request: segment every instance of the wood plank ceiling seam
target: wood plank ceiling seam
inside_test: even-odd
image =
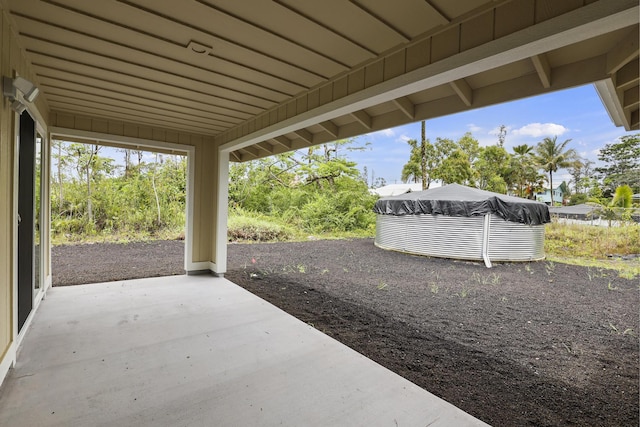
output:
[[[294,63],[281,56],[277,57],[273,55],[262,52],[252,47],[217,34],[216,37],[234,46],[237,46],[252,52],[253,55],[266,57],[299,70],[313,75],[323,80],[327,79],[330,76],[323,75],[319,73],[311,68],[302,66]],[[186,27],[197,29],[200,31],[207,32],[201,28],[187,23],[178,19],[174,16],[169,16],[156,10],[148,8],[127,0],[117,0],[118,2],[145,12],[150,15],[163,18],[168,21],[177,22]]]
[[[195,37],[206,36],[227,45],[232,48],[249,50],[261,62],[270,59],[277,62],[280,67],[285,62],[267,56],[260,52],[237,45],[230,40],[222,40],[209,31],[161,14],[156,14],[147,8],[141,8],[134,4],[126,2],[119,2],[146,15],[160,19],[163,25],[178,25],[189,30]],[[262,77],[245,80],[255,85],[256,81],[267,76],[274,81],[279,81],[291,85],[293,91],[283,92],[289,95],[308,88],[311,86],[300,81],[288,80],[282,77],[285,73],[276,74],[268,71],[268,67],[251,66],[217,54],[213,50],[207,54],[212,58],[252,72]],[[167,40],[185,50],[187,46],[172,41],[165,37],[160,37],[156,34],[146,31],[103,17],[55,1],[49,0],[48,3],[88,19],[92,19],[113,26],[116,33],[129,30],[136,33],[136,37],[145,36]],[[325,79],[311,70],[302,70],[294,65],[290,66],[296,69],[308,73],[318,79]],[[240,74],[237,70],[233,74],[227,73],[220,73],[208,68],[205,70],[236,78]],[[92,4],[86,2],[85,7]],[[210,65],[216,65],[212,61]]]
[[[346,63],[341,60],[324,53],[308,45],[306,45],[295,39],[284,35],[280,32],[277,32],[262,25],[260,25],[238,16],[206,0],[194,0],[220,13],[230,17],[246,25],[260,30],[266,34],[269,34],[287,42],[302,48],[338,65],[342,67],[346,70],[350,69],[351,65]],[[273,0],[273,3],[280,5],[279,1]],[[327,31],[327,27],[319,26],[325,31]],[[357,45],[362,49],[369,50],[364,47]],[[313,20],[307,18],[310,22],[315,23]],[[370,52],[370,54],[375,55],[375,52]],[[306,18],[302,15],[299,16]]]
[[[163,99],[160,97],[157,99],[148,98],[150,103],[156,102],[160,102],[163,106],[172,102],[174,106],[182,106],[188,109],[191,115],[194,111],[211,114],[213,116],[206,116],[219,121],[224,121],[216,118],[220,116],[227,117],[220,114],[196,107],[204,105],[202,103],[196,104],[197,106],[192,106],[187,103],[180,105],[175,104],[179,100],[174,97],[166,97],[169,99]],[[69,87],[56,86],[51,84],[42,83],[41,86],[47,90],[46,93],[55,93],[56,90],[66,93],[80,94],[85,95],[96,95],[96,91],[92,92],[79,90],[72,91]],[[135,105],[138,103],[142,103],[146,100],[123,92],[119,94],[120,98],[113,98]],[[99,96],[108,97],[113,92],[106,90]],[[237,124],[242,122],[242,119],[235,122],[225,122],[231,124]],[[167,111],[172,111],[167,107],[163,107]],[[100,91],[103,89],[97,88],[94,89]],[[141,104],[145,106],[149,104]],[[160,92],[159,95],[163,95]]]
[[[125,32],[132,32],[129,36],[129,41],[138,41],[142,38],[146,38],[152,41],[161,41],[178,48],[184,50],[185,46],[167,37],[163,37],[157,33],[153,33],[129,26],[120,24],[116,21],[102,17],[96,15],[52,0],[46,2],[67,11],[71,14],[81,16],[87,19],[93,20],[96,24],[106,24],[117,28],[117,31],[112,31],[111,34],[119,34]],[[237,73],[233,74],[222,72],[221,71],[203,67],[199,67],[191,63],[182,62],[185,64],[196,68],[200,68],[215,75],[235,80],[277,92],[283,95],[291,96],[298,91],[309,87],[296,85],[299,87],[293,92],[289,91],[285,92],[265,85],[261,85],[259,82],[239,77]],[[261,74],[265,74],[264,70],[252,69],[253,71]],[[285,82],[281,77],[273,75],[272,78]],[[159,52],[146,52],[157,56]],[[293,82],[287,82],[286,83],[293,84]],[[169,59],[175,60],[174,57]]]
[[[115,46],[119,49],[129,50],[140,56],[140,60],[136,62],[130,61],[126,61],[118,57],[106,55],[100,55],[95,51],[91,51],[85,48],[71,45],[61,41],[54,40],[51,38],[44,40],[36,35],[26,32],[21,32],[20,35],[26,38],[38,39],[42,42],[46,42],[77,51],[79,50],[92,55],[101,56],[112,61],[117,61],[136,68],[137,69],[145,69],[147,73],[154,72],[159,76],[164,75],[168,76],[167,82],[161,82],[165,84],[172,79],[180,79],[187,83],[187,79],[179,74],[170,72],[159,67],[154,67],[146,64],[144,60],[144,56],[152,56],[165,62],[171,62],[176,63],[185,68],[191,68],[191,64],[183,63],[156,55],[151,54],[106,40],[100,40],[99,38],[62,28],[58,27],[56,28],[79,35],[94,42],[99,41],[111,46]],[[270,105],[274,105],[276,100],[263,97],[249,91],[243,91],[227,88],[211,82],[193,77],[189,77],[189,82],[198,84],[202,87],[210,87],[218,93],[214,95],[210,92],[203,89],[195,91],[229,101],[247,105],[256,108],[263,109]],[[247,100],[245,101],[239,100],[239,95]]]
[[[137,111],[153,114],[159,117],[163,117],[167,120],[175,119],[202,125],[213,130],[221,131],[227,128],[229,124],[220,124],[206,117],[195,117],[191,115],[179,112],[173,111],[169,114],[165,111],[155,107],[146,106],[142,104],[133,104],[137,107]],[[70,95],[62,95],[50,94],[48,97],[52,105],[67,104],[70,99],[81,104],[87,104],[108,107],[121,108],[126,107],[118,104],[119,100],[115,99],[85,99]],[[111,103],[107,101],[112,101]]]
[[[300,17],[311,23],[316,26],[321,28],[326,31],[330,31],[336,35],[340,37],[357,47],[365,51],[373,57],[377,56],[380,53],[373,50],[362,43],[340,32],[335,29],[330,27],[326,24],[300,11],[299,9],[287,4],[281,0],[273,0],[273,2],[286,9],[294,13]],[[345,64],[348,68],[352,68],[351,67]]]
[[[395,26],[378,14],[375,13],[369,8],[360,2],[356,0],[349,0],[352,4],[371,16],[403,38],[405,42],[408,42],[412,39],[410,35]]]
[[[209,105],[216,108],[214,104],[202,103],[194,104],[193,98],[174,95],[169,100],[183,100],[189,103],[190,108],[209,114],[214,114],[220,121],[224,121],[231,124],[235,124],[251,116],[245,112],[237,110],[235,115],[231,114],[235,111],[231,109],[206,109],[201,108]],[[120,81],[101,78],[99,81],[104,84],[101,86],[95,86],[96,89],[105,89],[106,97],[112,92],[121,96],[129,96],[131,92],[124,92],[116,88],[127,88],[129,91],[139,89],[139,87],[134,85],[129,85]],[[92,74],[74,72],[52,66],[50,62],[47,64],[36,61],[31,63],[37,70],[41,70],[39,75],[46,76],[45,72],[50,70],[63,72],[90,79],[96,79]],[[147,99],[151,102],[158,101],[160,99],[145,98],[141,96],[130,96],[130,98],[135,98],[134,101],[143,101]],[[166,91],[161,91],[149,89],[144,89],[148,93],[154,93],[160,95],[166,94]],[[36,57],[40,55],[48,56],[32,50],[26,51]],[[65,61],[64,59],[48,55],[49,58],[59,59]],[[171,107],[163,104],[164,109]],[[98,70],[103,68],[97,68],[92,71]],[[221,118],[229,118],[225,121]],[[71,62],[69,59],[65,62]],[[113,87],[108,86],[113,84]]]
[[[119,109],[113,109],[94,103],[83,105],[83,103],[75,103],[59,101],[62,106],[67,105],[67,107],[60,110],[80,114],[86,114],[90,111],[93,113],[120,119],[133,119],[145,121],[153,121],[156,125],[168,122],[157,114],[144,114],[139,110],[124,113]],[[171,124],[177,126],[175,128],[196,130],[202,133],[209,133],[220,128],[216,126],[201,125],[194,121],[190,120],[184,120],[174,117],[171,120]]]
[[[194,99],[209,105],[227,109],[233,112],[254,114],[264,111],[264,107],[256,106],[238,101],[233,99],[227,99],[223,97],[215,97],[202,90],[196,90],[175,84],[171,84],[161,80],[149,78],[140,80],[150,84],[155,82],[165,90],[174,87],[180,89],[185,95],[188,95],[187,99]],[[150,69],[121,61],[117,58],[103,56],[103,58],[115,63],[119,63],[124,67],[128,66],[141,72],[144,70],[151,71]],[[163,73],[159,71],[160,75],[170,76],[174,79],[183,79],[178,76],[174,76],[169,73]],[[42,45],[54,46],[45,40],[37,40]],[[85,51],[83,54],[89,56],[96,56],[101,57]],[[32,36],[23,33],[22,35],[28,39],[33,39]],[[71,47],[56,46],[71,50]],[[27,52],[33,52],[33,49],[27,48]]]

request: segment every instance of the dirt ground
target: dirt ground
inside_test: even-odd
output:
[[[480,263],[411,256],[377,249],[370,238],[353,240],[263,244],[229,244],[227,278],[399,374],[488,423],[497,426],[637,426],[639,422],[639,311],[640,280],[621,279],[612,271],[547,262],[499,264],[488,270]],[[65,285],[175,274],[182,274],[183,242],[162,241],[148,243],[69,246],[53,247],[53,285]]]

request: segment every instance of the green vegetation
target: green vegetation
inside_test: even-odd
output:
[[[557,172],[559,168],[569,168],[574,162],[578,160],[578,156],[575,150],[565,148],[571,140],[566,140],[561,143],[557,143],[557,137],[551,138],[547,137],[540,142],[536,148],[536,154],[534,158],[539,167],[549,174],[549,185],[550,189],[554,190],[553,181],[553,172]],[[551,190],[551,205],[554,206],[553,192]]]
[[[236,163],[231,166],[229,196],[231,221],[235,216],[248,217],[259,215],[292,230],[289,237],[298,238],[311,234],[316,235],[334,234],[343,235],[372,235],[375,227],[375,214],[371,211],[377,197],[371,195],[354,162],[349,161],[344,154],[345,151],[365,149],[351,140],[344,140],[309,149],[304,153],[289,153],[244,163]]]
[[[372,208],[377,198],[369,193],[366,180],[344,153],[367,148],[350,139],[297,152],[231,165],[229,195],[229,240],[251,242],[364,237],[375,235],[375,215]],[[186,179],[186,158],[123,149],[124,162],[120,166],[112,159],[101,156],[101,147],[55,141],[53,147],[52,184],[52,235],[54,244],[91,241],[119,241],[184,238]],[[508,188],[525,197],[541,183],[540,166],[535,163],[534,146],[514,146],[514,154],[508,154],[500,143],[492,147],[480,147],[470,133],[456,142],[438,138],[435,144],[411,142],[411,166],[405,171],[414,181],[423,177],[420,153],[427,153],[427,179],[463,179],[464,183],[495,191]],[[640,253],[640,225],[627,221],[627,226],[610,228],[553,223],[546,226],[545,250],[549,261],[547,271],[552,274],[554,262],[572,263],[598,268],[615,268],[626,278],[640,275],[640,261],[619,259],[621,255]],[[622,183],[609,200],[589,189],[591,162],[577,162],[572,165],[572,174],[580,184],[575,186],[576,193],[601,202],[603,212],[627,212],[633,188]],[[616,167],[617,178],[630,175],[625,167]],[[437,293],[437,286],[430,291]]]
[[[93,241],[121,241],[184,238],[187,163],[184,157],[148,153],[132,150],[120,150],[124,160],[119,166],[113,159],[101,155],[103,150],[101,146],[55,141],[53,145],[53,160],[51,189],[52,239],[54,244]],[[366,149],[351,140],[343,140],[297,152],[231,165],[229,196],[229,239],[236,241],[267,241],[307,239],[311,234],[317,238],[332,238],[372,236],[375,231],[375,215],[372,211],[377,196],[371,195],[355,164],[346,158],[345,152]]]
[[[617,188],[624,185],[630,186],[635,193],[640,192],[640,134],[635,134],[621,137],[619,142],[615,143],[607,144],[600,150],[598,156],[599,160],[605,163],[605,166],[599,167],[594,170],[601,175],[607,196]]]
[[[551,223],[546,226],[545,233],[545,252],[549,261],[560,262],[594,267],[615,269],[619,271],[622,276],[630,278],[640,275],[640,259],[630,260],[621,259],[621,256],[631,254],[640,254],[640,224],[631,224],[619,227],[599,227],[587,225]]]
[[[118,167],[113,159],[101,156],[101,146],[54,141],[52,149],[51,216],[53,244],[82,241],[119,241],[176,238],[183,232],[185,220],[186,176],[186,158],[146,153],[151,160],[145,161],[143,151],[122,150],[125,160],[124,165]],[[132,155],[138,159],[136,163],[131,160]]]

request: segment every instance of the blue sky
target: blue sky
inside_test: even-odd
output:
[[[427,138],[434,142],[437,137],[457,140],[467,132],[471,132],[482,146],[497,144],[497,130],[503,124],[508,128],[504,147],[511,153],[514,146],[525,143],[535,145],[546,136],[558,136],[558,141],[571,140],[567,147],[573,148],[584,158],[597,162],[598,150],[608,143],[614,142],[621,136],[633,134],[638,132],[625,132],[624,128],[615,127],[603,105],[593,85],[580,87],[434,119],[427,120],[426,125]],[[365,135],[358,138],[359,142],[371,141],[370,149],[366,151],[349,153],[348,157],[357,163],[359,169],[368,168],[370,177],[372,169],[377,177],[383,177],[388,184],[400,183],[402,167],[408,160],[410,151],[407,139],[420,139],[421,127],[419,122]],[[565,171],[560,170],[553,178],[568,179]]]

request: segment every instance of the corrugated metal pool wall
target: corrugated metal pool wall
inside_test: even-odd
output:
[[[482,261],[483,229],[484,217],[454,217],[439,215],[407,215],[403,216],[377,215],[375,245],[382,248],[421,255],[459,259],[478,260]],[[529,261],[544,259],[544,225],[533,226],[505,221],[491,214],[489,234],[488,253],[490,261]]]

